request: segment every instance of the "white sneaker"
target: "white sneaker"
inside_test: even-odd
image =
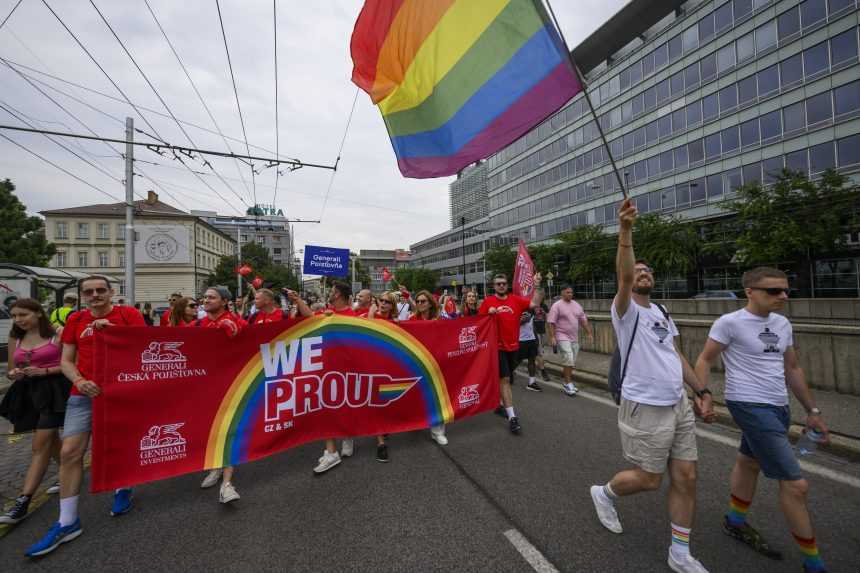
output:
[[[219,497],[220,502],[224,504],[240,499],[240,496],[235,488],[231,482],[226,482],[221,485]]]
[[[60,485],[58,481],[51,486],[47,488],[45,493],[50,494],[56,494],[60,492]]]
[[[330,454],[327,450],[319,460],[319,463],[313,470],[315,474],[321,474],[331,469],[341,463],[341,456],[336,452]]]
[[[576,387],[573,383],[563,384],[563,392],[569,396],[574,396],[578,393],[578,389]]]
[[[342,459],[343,458],[352,456],[354,452],[354,440],[350,438],[342,440],[342,446],[340,455]]]
[[[444,423],[443,425],[435,426],[431,427],[431,437],[438,445],[443,446],[448,445],[448,440],[445,434],[445,428]]]
[[[204,479],[201,483],[200,488],[209,488],[217,484],[220,479],[222,475],[222,469],[214,469],[210,470]]]
[[[607,500],[605,495],[602,490],[602,486],[595,485],[590,488],[591,495],[598,518],[603,526],[613,533],[621,534],[623,530],[614,505],[611,500]]]
[[[686,555],[682,560],[678,560],[670,548],[668,559],[668,566],[674,571],[678,573],[708,573],[708,570],[696,559],[691,555]]]

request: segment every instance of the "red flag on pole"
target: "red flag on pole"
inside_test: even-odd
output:
[[[385,267],[382,269],[383,273],[383,279],[386,283],[391,281],[393,277],[392,276],[389,270]]]
[[[515,265],[512,290],[514,295],[525,296],[531,296],[534,290],[534,277],[535,269],[524,242],[520,238]]]

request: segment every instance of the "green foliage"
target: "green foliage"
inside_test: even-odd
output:
[[[656,213],[651,213],[639,217],[634,225],[633,234],[636,257],[646,260],[658,275],[666,276],[675,275],[685,275],[695,268],[700,246],[699,234],[694,223],[671,217],[663,217]]]
[[[421,290],[426,290],[432,292],[435,290],[440,274],[438,270],[410,267],[395,268],[394,275],[394,279],[398,284],[406,287],[409,291],[414,293]]]
[[[583,225],[559,236],[556,248],[558,255],[566,262],[566,272],[556,279],[560,282],[568,281],[575,282],[606,278],[614,274],[615,241],[613,237],[606,234],[600,226],[594,225]]]
[[[827,171],[820,181],[811,181],[802,173],[785,171],[772,186],[764,188],[757,184],[747,185],[737,190],[737,197],[726,204],[729,209],[736,212],[735,220],[726,224],[734,233],[736,259],[748,265],[807,259],[814,257],[831,255],[845,247],[847,231],[858,224],[857,207],[860,202],[860,188],[848,185],[848,178],[833,171]]]
[[[496,246],[485,251],[485,259],[486,269],[489,277],[499,274],[505,274],[511,280],[512,280],[516,256],[516,248],[513,246]]]
[[[288,267],[274,264],[271,259],[267,250],[262,246],[255,243],[249,243],[242,246],[242,263],[246,263],[253,269],[253,273],[247,277],[249,281],[258,275],[263,277],[265,284],[274,290],[285,288],[299,290],[300,286],[297,278]],[[237,282],[237,276],[236,269],[238,265],[236,255],[221,256],[214,273],[209,275],[206,284],[210,286],[215,285],[225,285],[235,293]]]
[[[32,266],[46,266],[56,251],[56,247],[45,238],[43,221],[37,216],[27,216],[25,207],[14,193],[16,187],[8,178],[0,183],[0,235],[0,261]]]

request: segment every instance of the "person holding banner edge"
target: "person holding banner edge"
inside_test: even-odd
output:
[[[497,274],[493,279],[495,294],[486,297],[479,308],[479,314],[496,316],[499,330],[499,363],[500,389],[502,404],[497,412],[506,415],[511,433],[520,434],[521,425],[513,407],[511,380],[519,360],[519,335],[520,317],[524,311],[533,309],[542,303],[543,293],[536,288],[531,299],[509,293],[507,275]],[[533,275],[533,284],[539,284],[541,279],[540,272]]]
[[[121,307],[112,305],[113,292],[109,278],[99,275],[93,275],[79,280],[78,287],[87,308],[70,316],[62,337],[63,345],[61,363],[61,371],[74,384],[66,408],[60,458],[60,512],[59,519],[41,540],[26,549],[26,556],[33,557],[42,556],[56,549],[59,545],[73,540],[83,533],[78,512],[78,503],[84,472],[83,461],[89,443],[92,426],[92,402],[101,392],[100,387],[92,381],[94,332],[114,325],[137,326],[146,327],[141,314],[132,307]],[[132,506],[132,489],[120,488],[115,491],[113,504],[110,512],[113,517],[129,512]]]

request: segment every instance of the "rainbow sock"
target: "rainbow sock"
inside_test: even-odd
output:
[[[749,509],[751,502],[743,500],[733,495],[731,495],[730,505],[726,517],[729,524],[735,527],[742,527],[746,522],[746,515]]]
[[[809,573],[816,572],[821,572],[825,571],[824,564],[822,560],[814,538],[806,539],[793,534],[795,540],[804,556],[804,564],[805,572]]]
[[[672,541],[671,550],[676,557],[681,557],[689,554],[690,552],[689,546],[691,529],[682,527],[672,523],[671,526],[671,535]]]

